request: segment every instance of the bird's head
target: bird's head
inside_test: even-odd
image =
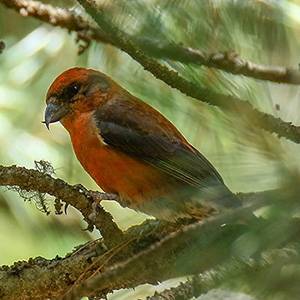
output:
[[[49,130],[49,124],[54,122],[61,121],[67,118],[74,117],[78,113],[82,113],[95,110],[95,108],[100,106],[107,101],[109,92],[110,92],[112,87],[115,83],[107,76],[95,70],[82,68],[72,68],[62,73],[54,80],[47,93],[46,99],[47,107],[45,113],[45,124]]]

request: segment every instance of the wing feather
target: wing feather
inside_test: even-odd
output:
[[[150,120],[152,116],[157,114],[162,117],[157,111],[153,112],[143,112],[143,120],[140,119],[139,111],[136,106],[128,105],[123,101],[121,107],[120,105],[112,107],[113,103],[107,106],[101,107],[95,112],[94,117],[102,139],[109,145],[139,160],[152,165],[155,167],[188,184],[201,189],[217,185],[223,184],[223,179],[209,161],[198,151],[195,148],[186,146],[187,143],[174,126],[170,123],[168,130],[164,131],[162,126],[152,129],[157,120]],[[169,137],[170,124],[175,131]],[[131,107],[130,111],[126,108]]]

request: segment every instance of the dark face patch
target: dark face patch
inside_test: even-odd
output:
[[[81,68],[75,68],[66,71],[59,76],[51,85],[47,94],[47,104],[51,103],[66,106],[69,110],[69,115],[77,111],[82,112],[90,111],[103,104],[107,99],[111,86],[110,79],[102,73],[92,70],[88,70]]]
[[[81,87],[81,84],[75,82],[70,84],[63,90],[62,97],[67,100],[69,101],[73,100],[71,99],[78,94]]]

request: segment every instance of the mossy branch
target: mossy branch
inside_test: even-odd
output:
[[[251,218],[251,212],[265,206],[281,204],[280,211],[293,211],[299,191],[288,186],[284,189],[275,191],[239,195],[246,205],[232,211],[225,212],[203,222],[186,226],[155,221],[149,221],[134,227],[123,233],[113,223],[109,214],[96,205],[96,215],[93,198],[95,192],[89,192],[81,186],[71,186],[60,179],[56,179],[45,173],[47,169],[41,167],[39,171],[15,166],[5,167],[0,165],[0,186],[16,186],[27,191],[37,191],[50,194],[77,208],[92,225],[97,224],[105,239],[84,245],[62,259],[57,257],[53,260],[48,260],[41,258],[32,259],[27,262],[19,262],[10,267],[1,267],[0,274],[1,295],[2,299],[45,299],[45,297],[63,297],[60,299],[78,299],[82,296],[99,297],[105,297],[110,291],[125,288],[135,287],[144,283],[154,284],[161,281],[176,277],[200,273],[219,266],[226,262],[234,262],[236,258],[232,257],[231,246],[241,237],[256,229],[263,231],[257,234],[262,237],[271,231],[279,235],[265,238],[263,244],[256,250],[257,254],[268,249],[274,249],[290,240],[297,241],[299,236],[299,222],[292,219],[271,221]],[[100,199],[113,199],[112,195],[96,193]],[[286,237],[281,235],[282,231],[290,233]],[[90,212],[97,217],[91,219]],[[254,271],[257,265],[253,265]]]
[[[51,175],[31,169],[27,169],[23,167],[11,166],[8,167],[0,165],[0,186],[16,186],[21,189],[27,191],[36,191],[42,193],[46,193],[65,202],[65,203],[74,207],[81,212],[85,219],[91,227],[95,226],[100,231],[106,242],[110,246],[116,245],[122,241],[122,232],[113,220],[111,215],[107,212],[98,204],[100,200],[116,199],[116,195],[88,191],[80,185],[72,186],[60,179],[54,179]]]

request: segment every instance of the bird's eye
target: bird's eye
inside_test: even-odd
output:
[[[63,93],[66,98],[70,100],[71,99],[78,93],[80,89],[80,85],[76,83],[73,83],[71,84],[65,88],[64,92]]]

